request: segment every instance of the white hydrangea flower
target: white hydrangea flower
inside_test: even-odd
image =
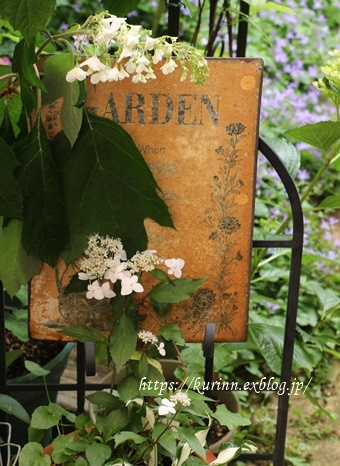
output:
[[[189,397],[185,392],[180,391],[178,392],[177,392],[173,395],[170,396],[170,401],[171,401],[176,404],[178,403],[182,405],[183,406],[189,406],[191,403],[191,401]]]
[[[144,291],[144,290],[143,286],[139,283],[138,282],[138,278],[135,274],[130,277],[123,277],[121,281],[122,286],[121,289],[121,295],[125,296],[130,294],[134,291],[139,293]]]
[[[176,62],[172,59],[171,59],[165,63],[161,68],[162,71],[164,75],[166,75],[172,73],[178,66]]]
[[[103,64],[97,56],[92,56],[86,60],[79,65],[81,67],[88,66],[88,70],[87,73],[88,75],[94,73],[92,72],[100,71],[106,68],[106,65]]]
[[[81,68],[77,65],[66,74],[66,81],[70,83],[77,81],[75,80],[81,81],[85,80],[87,76],[87,73]]]
[[[101,286],[98,280],[95,280],[93,283],[88,285],[88,290],[86,294],[86,298],[90,299],[94,298],[98,300],[101,300],[105,298],[111,298],[117,295],[110,289],[110,285],[109,282],[104,282]]]
[[[164,347],[164,345],[165,347],[164,342],[162,342],[158,345],[156,345],[159,353],[161,356],[165,356],[166,354],[166,352]]]
[[[151,332],[152,331],[140,330],[137,335],[140,340],[142,340],[143,343],[149,343],[156,344],[158,341],[158,337]]]
[[[166,259],[165,261],[165,265],[169,268],[168,273],[171,275],[175,275],[176,278],[180,278],[182,275],[182,268],[183,268],[185,264],[184,260],[180,258],[178,259],[173,258],[171,259]]]
[[[162,416],[163,415],[171,414],[175,414],[176,412],[175,407],[175,403],[166,399],[162,399],[162,404],[158,409],[158,414]]]

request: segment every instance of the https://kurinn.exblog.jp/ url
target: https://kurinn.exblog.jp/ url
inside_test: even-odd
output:
[[[286,382],[279,382],[273,377],[263,377],[258,381],[246,382],[243,384],[236,382],[231,382],[220,379],[209,382],[205,381],[203,377],[187,377],[183,382],[175,381],[148,381],[146,377],[143,378],[140,383],[139,390],[150,391],[150,390],[157,391],[159,396],[160,396],[168,390],[176,390],[181,385],[183,391],[194,390],[201,394],[203,394],[209,391],[252,391],[256,393],[265,392],[274,392],[281,396],[286,393],[290,396],[294,396],[304,394],[309,386],[313,378],[310,378],[307,383],[296,380],[296,378],[289,384]]]

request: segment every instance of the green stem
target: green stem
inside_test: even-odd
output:
[[[41,56],[40,55],[47,46],[52,42],[59,40],[76,35],[80,35],[86,33],[86,29],[80,29],[76,31],[70,31],[51,36],[44,42],[38,50],[36,54],[37,57]]]

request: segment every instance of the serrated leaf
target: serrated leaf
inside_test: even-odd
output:
[[[238,413],[234,413],[228,410],[225,405],[218,405],[215,412],[212,412],[211,415],[213,417],[223,426],[227,426],[230,431],[237,427],[242,426],[250,425],[251,421],[245,418]]]
[[[340,139],[340,122],[325,121],[312,124],[308,124],[304,126],[287,131],[286,131],[285,135],[294,139],[300,141],[304,142],[320,150],[325,153],[331,148],[334,143]]]
[[[105,391],[98,391],[100,392],[95,392],[87,396],[86,395],[86,399],[92,403],[100,408],[113,409],[117,408],[122,406],[122,402],[118,397],[111,394]]]
[[[273,148],[283,162],[292,178],[295,179],[300,167],[300,155],[294,145],[288,141],[282,138],[268,140],[269,145]]]
[[[24,446],[20,454],[20,464],[24,464],[38,466],[50,466],[51,462],[51,458],[47,455],[42,455],[43,449],[42,444],[35,442],[30,442]]]
[[[72,147],[78,136],[81,127],[83,114],[82,109],[77,107],[80,92],[80,88],[78,82],[70,83],[66,81],[66,74],[74,65],[74,58],[71,53],[65,54],[55,55],[48,57],[44,63],[44,70],[45,74],[43,82],[47,92],[44,96],[43,103],[50,103],[62,97],[63,99],[60,117],[63,130]]]
[[[331,195],[325,198],[314,210],[321,210],[332,209],[330,210],[340,209],[340,196],[339,194],[337,195]]]
[[[0,137],[0,164],[1,168],[0,173],[0,215],[7,218],[12,218],[21,219],[23,215],[23,199],[21,189],[14,175],[14,171],[18,164],[15,154],[7,143]]]
[[[40,366],[36,363],[32,361],[27,360],[26,359],[25,364],[26,369],[34,375],[38,377],[42,376],[43,377],[48,375],[51,371],[45,369]]]
[[[181,438],[188,443],[192,451],[196,453],[198,455],[202,457],[205,457],[205,451],[192,429],[187,428],[182,426],[177,427],[177,428]]]
[[[340,297],[336,293],[336,292],[331,289],[327,288],[325,289],[316,282],[313,281],[308,282],[308,287],[312,293],[316,295],[318,299],[321,306],[321,310],[323,313],[328,311],[336,306],[340,304]]]
[[[149,365],[148,360],[145,354],[143,353],[141,356],[141,357],[138,364],[138,373],[139,379],[141,379],[147,375]]]
[[[284,329],[276,326],[264,324],[249,324],[249,332],[254,342],[270,368],[273,372],[279,375],[281,374],[284,338]],[[313,370],[313,361],[309,353],[302,347],[298,341],[295,341],[293,364],[293,370],[297,370],[303,368],[309,372]]]
[[[93,443],[93,444],[89,446],[86,450],[86,457],[88,461],[90,466],[100,466],[104,465],[105,461],[110,458],[111,454],[111,448],[107,445],[102,444],[98,443]]]
[[[178,344],[180,345],[184,345],[185,343],[182,332],[179,327],[175,324],[169,324],[162,326],[159,330],[159,334],[165,339],[169,341],[173,341]]]
[[[74,325],[68,327],[61,332],[68,336],[73,337],[84,343],[87,342],[102,343],[107,344],[106,338],[103,333],[94,327],[89,327],[82,325]]]
[[[140,1],[141,0],[124,0],[124,3],[120,0],[102,0],[102,1],[104,8],[119,17],[123,17],[134,10],[138,5]]]
[[[30,114],[34,108],[36,104],[35,94],[32,88],[34,86],[41,90],[45,89],[43,84],[35,72],[34,66],[37,61],[34,43],[29,45],[23,38],[16,46],[14,51],[12,67],[13,71],[18,73],[20,77],[21,98],[24,106],[28,114]]]
[[[140,382],[133,373],[130,373],[119,382],[117,389],[119,394],[122,400],[127,401],[137,397],[139,393],[139,388]]]
[[[0,8],[1,16],[9,21],[14,30],[19,30],[28,42],[32,42],[38,32],[44,29],[47,22],[50,18],[56,5],[56,0],[44,0],[43,2],[40,0],[0,0]]]
[[[132,441],[136,444],[140,444],[145,442],[147,441],[146,437],[144,437],[134,432],[126,431],[121,431],[123,432],[119,432],[114,436],[115,446],[116,447],[125,442],[126,441]]]
[[[166,303],[177,303],[185,300],[189,298],[192,293],[197,290],[200,286],[206,279],[205,277],[198,279],[194,279],[182,278],[173,280],[171,284],[167,282],[168,283],[161,283],[155,286],[151,291],[148,296],[154,300],[159,302]]]
[[[40,273],[41,265],[41,261],[34,257],[27,254],[21,243],[22,225],[22,221],[18,220],[11,220],[9,224],[4,228],[0,228],[0,248],[1,252],[0,257],[0,278],[8,294],[12,297],[19,291],[22,285],[27,284],[34,274]]]
[[[19,419],[28,424],[30,423],[30,418],[28,414],[24,408],[18,401],[11,397],[5,394],[0,394],[0,409],[7,413],[15,416]]]
[[[147,245],[147,237],[144,225],[144,218],[150,218],[164,226],[173,226],[168,208],[157,192],[158,186],[149,168],[132,139],[125,130],[111,120],[99,117],[86,112],[78,139],[70,151],[62,137],[56,137],[53,142],[54,151],[60,162],[66,202],[66,207],[71,236],[71,249],[63,254],[66,262],[73,261],[82,254],[87,245],[88,235],[96,232],[102,236],[120,237],[128,254],[134,254],[138,250],[144,250]]]
[[[127,425],[130,420],[128,408],[124,407],[113,411],[107,416],[103,431],[104,439],[107,439],[122,429]]]
[[[17,175],[24,195],[24,202],[25,214],[22,235],[22,243],[27,253],[40,259],[53,267],[63,250],[67,247],[68,237],[68,230],[64,209],[62,192],[57,169],[51,152],[50,145],[39,118],[32,131],[15,145],[14,149],[20,164]]]
[[[128,361],[134,352],[136,348],[137,338],[137,334],[136,330],[129,319],[124,314],[114,328],[110,336],[109,344],[110,350],[111,355],[116,367],[117,372],[119,372],[127,361]]]

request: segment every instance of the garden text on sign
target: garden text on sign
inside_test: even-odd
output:
[[[149,241],[148,248],[157,250],[158,256],[166,258],[184,258],[183,276],[194,278],[207,277],[202,286],[184,303],[173,305],[164,323],[176,323],[181,327],[186,341],[202,341],[207,323],[216,323],[216,341],[243,341],[247,339],[249,291],[259,111],[263,65],[260,59],[210,59],[209,64],[210,74],[204,86],[194,86],[189,79],[180,83],[180,70],[166,76],[156,71],[157,79],[135,85],[128,78],[122,81],[88,86],[87,106],[92,113],[115,120],[130,134],[153,172],[172,215],[176,229],[161,227],[150,220],[145,220]],[[44,265],[41,274],[32,279],[30,312],[31,324],[31,335],[35,338],[61,339],[60,329],[68,325],[90,323],[103,331],[109,320],[105,316],[110,310],[105,303],[99,302],[89,305],[84,295],[60,298],[60,292],[76,269],[68,270],[60,263],[56,270]],[[142,320],[142,327],[157,333],[158,322],[147,314]]]

